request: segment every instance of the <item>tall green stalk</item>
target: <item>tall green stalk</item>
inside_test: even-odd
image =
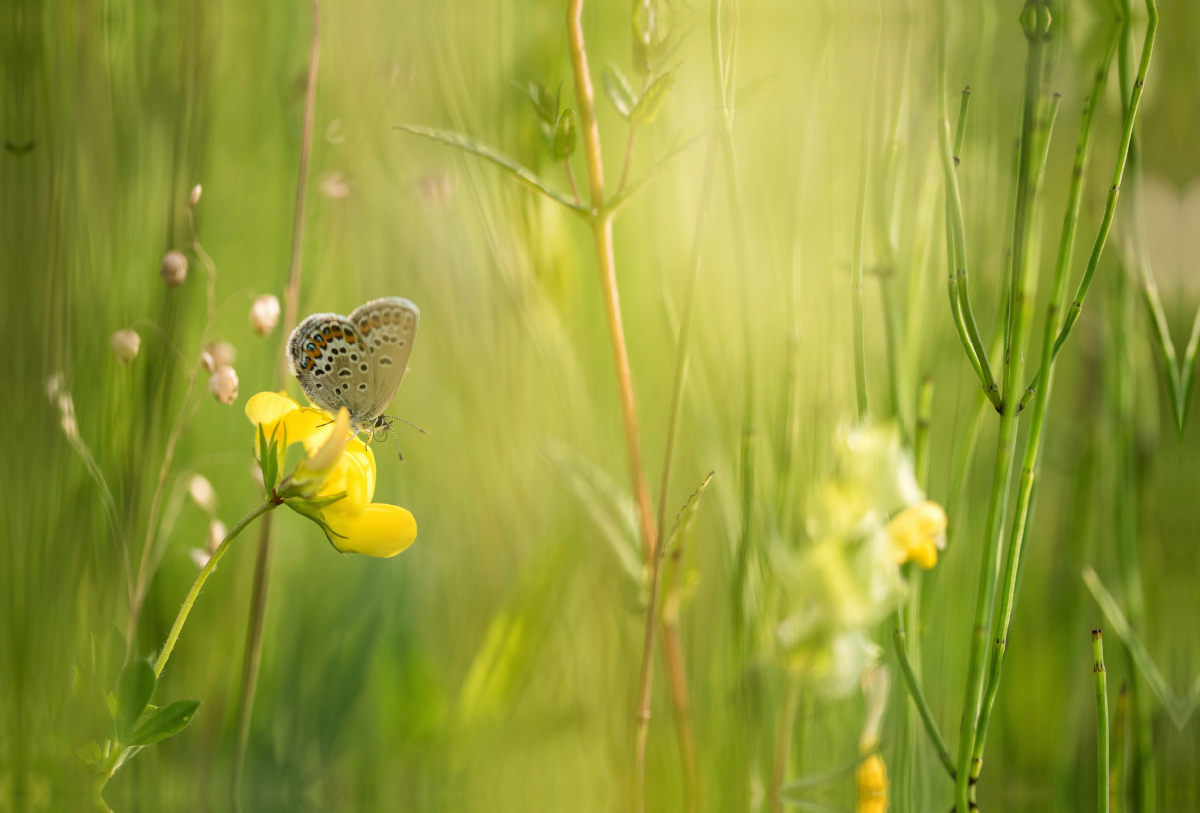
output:
[[[1108,706],[1106,684],[1106,673],[1103,656],[1102,632],[1098,629],[1092,632],[1094,666],[1093,667],[1096,698],[1097,722],[1097,813],[1109,813],[1109,741]]]
[[[967,813],[973,800],[972,761],[984,686],[984,661],[990,633],[999,561],[1001,535],[1015,450],[1018,411],[1013,407],[1020,385],[1031,304],[1031,218],[1037,182],[1035,162],[1039,139],[1039,115],[1044,51],[1050,32],[1050,14],[1042,0],[1028,0],[1021,18],[1028,46],[1022,121],[1022,135],[1019,165],[1019,181],[1013,239],[1013,274],[1009,293],[1011,342],[1005,353],[1002,398],[1007,405],[1002,411],[976,599],[958,753],[955,799],[957,813]]]
[[[1082,195],[1090,153],[1091,135],[1099,102],[1102,98],[1112,57],[1116,49],[1118,30],[1115,26],[1085,103],[1068,197],[1042,339],[1041,365],[1048,372],[1044,386],[1038,391],[1026,440],[1015,511],[1008,547],[1000,604],[994,622],[997,632],[993,639],[990,665],[978,735],[975,742],[972,769],[977,777],[979,773],[990,715],[999,687],[1003,662],[1016,594],[1017,580],[1023,545],[1030,516],[1040,458],[1041,441],[1053,378],[1053,342],[1059,328],[1060,316],[1065,297]]]

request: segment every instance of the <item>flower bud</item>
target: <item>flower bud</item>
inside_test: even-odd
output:
[[[320,185],[320,192],[326,197],[333,200],[343,200],[349,197],[351,193],[350,186],[341,173],[335,172],[331,172],[323,176]]]
[[[190,548],[189,554],[193,562],[197,568],[202,570],[207,564],[211,557],[211,556],[206,550],[198,548]]]
[[[210,523],[207,536],[205,549],[209,555],[214,553],[226,536],[228,532],[226,526],[219,519],[213,518]]]
[[[236,348],[231,343],[224,341],[216,341],[210,343],[205,347],[205,351],[211,358],[214,366],[208,371],[213,372],[218,368],[225,366],[232,366],[236,363],[237,352]]]
[[[209,481],[201,475],[195,473],[190,480],[188,486],[189,495],[198,507],[208,513],[212,513],[216,506],[217,500],[217,494]]]
[[[272,332],[280,317],[280,301],[273,295],[265,294],[255,299],[252,305],[249,316],[250,323],[255,332],[264,336]]]
[[[140,345],[140,335],[131,329],[125,329],[114,332],[110,339],[110,347],[118,362],[124,365],[131,363],[138,353]]]
[[[196,184],[191,191],[189,199],[189,208],[194,208],[200,201],[202,193],[202,187],[200,184]]]
[[[164,257],[160,269],[160,274],[168,286],[177,287],[183,283],[187,276],[188,264],[187,258],[183,253],[176,250],[170,250]]]
[[[222,404],[231,404],[236,400],[238,393],[238,377],[233,367],[225,365],[220,367],[209,377],[208,389]]]
[[[211,373],[215,372],[217,366],[215,361],[211,354],[207,351],[202,351],[200,357],[200,362],[207,372]]]
[[[60,372],[56,372],[47,379],[45,386],[45,390],[48,398],[53,402],[58,396],[60,392],[65,391],[63,374]]]

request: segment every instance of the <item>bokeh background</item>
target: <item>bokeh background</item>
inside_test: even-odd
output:
[[[420,334],[394,412],[430,432],[398,431],[405,462],[380,445],[377,499],[409,507],[421,527],[415,546],[387,561],[340,555],[300,517],[278,512],[258,690],[243,793],[251,810],[616,810],[629,808],[642,600],[595,508],[602,493],[630,512],[622,424],[591,235],[585,223],[476,158],[393,128],[405,122],[458,130],[497,146],[563,190],[567,179],[542,148],[529,99],[511,83],[542,82],[575,108],[562,1],[324,3],[300,311],[349,311],[370,297],[405,295],[422,308]],[[183,287],[167,289],[157,271],[164,252],[188,243],[187,191],[203,183],[195,226],[218,271],[216,336],[236,345],[241,394],[233,407],[206,398],[179,446],[174,472],[201,472],[219,491],[219,515],[229,526],[258,502],[245,398],[275,385],[282,328],[261,339],[246,317],[253,296],[284,293],[291,242],[311,19],[309,4],[9,1],[1,14],[4,152],[0,156],[4,416],[0,420],[0,810],[85,810],[88,772],[73,753],[95,733],[102,697],[78,691],[80,669],[115,681],[128,611],[112,531],[98,492],[43,392],[58,371],[73,395],[79,425],[137,542],[185,380],[167,340],[194,355],[205,317],[204,275],[196,261]],[[738,21],[736,145],[750,244],[749,267],[735,265],[727,190],[719,171],[705,243],[676,475],[665,499],[672,513],[712,470],[692,555],[696,591],[681,620],[707,810],[762,810],[786,680],[778,663],[743,646],[735,630],[770,581],[765,564],[735,585],[740,545],[794,544],[780,528],[802,528],[807,486],[825,470],[832,430],[854,416],[850,286],[853,214],[865,132],[899,157],[894,199],[881,203],[883,179],[871,176],[870,205],[894,214],[904,334],[901,418],[911,423],[919,379],[934,381],[929,496],[946,505],[957,490],[955,461],[972,434],[978,388],[949,322],[936,131],[933,3],[742,1]],[[1144,183],[1121,199],[1117,227],[1078,328],[1059,363],[1037,504],[980,795],[985,810],[1078,810],[1093,804],[1095,739],[1089,630],[1104,623],[1079,574],[1089,563],[1120,597],[1113,542],[1119,518],[1133,515],[1147,601],[1145,644],[1180,693],[1200,669],[1196,423],[1176,435],[1133,267],[1120,261],[1136,206],[1176,344],[1182,348],[1198,302],[1200,11],[1186,0],[1166,0],[1136,145]],[[106,796],[116,810],[228,810],[236,702],[258,534],[241,537],[200,596],[159,691],[205,701],[190,730],[142,754],[113,779]],[[998,316],[1009,164],[1018,119],[1025,48],[1015,2],[983,0],[952,9],[947,78],[952,105],[968,84],[973,97],[961,164],[975,305],[985,336]],[[677,157],[616,219],[617,273],[651,483],[661,466],[678,323],[704,159],[703,139]],[[951,519],[950,545],[922,591],[923,678],[936,717],[954,748],[997,422],[988,412]],[[1059,10],[1060,52],[1050,87],[1063,96],[1045,181],[1038,336],[1083,101],[1113,21],[1107,3],[1073,0]],[[659,9],[676,42],[677,81],[656,122],[638,134],[631,172],[635,177],[712,115],[707,4],[674,0]],[[802,695],[788,777],[817,774],[854,760],[864,701]],[[898,810],[947,810],[952,790],[923,737],[909,741],[904,691],[896,679],[883,743]],[[185,502],[139,624],[138,652],[156,650],[196,572],[188,549],[202,545],[209,518]],[[1159,810],[1192,810],[1200,794],[1198,725],[1178,730],[1152,702]],[[1121,125],[1116,64],[1099,115],[1072,280],[1077,279],[1101,213]],[[662,672],[655,683],[648,766],[649,808],[678,809],[683,785]],[[869,399],[876,418],[892,417],[875,238],[868,238],[866,294]],[[590,1],[583,15],[592,69],[630,63],[629,3]],[[597,90],[609,188],[616,186],[628,127]],[[810,809],[852,810],[854,779],[843,773],[821,784]],[[127,368],[113,360],[107,337],[128,326],[141,334],[141,355]],[[1109,640],[1109,681],[1114,697],[1130,666],[1116,636]],[[1126,443],[1136,455],[1133,480],[1116,476]],[[1122,406],[1118,368],[1134,398]]]

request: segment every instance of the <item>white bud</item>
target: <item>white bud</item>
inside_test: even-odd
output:
[[[110,347],[118,362],[124,365],[129,365],[138,354],[140,345],[140,335],[131,329],[125,329],[114,332],[110,339]]]
[[[228,342],[224,341],[216,341],[208,344],[205,349],[211,358],[214,366],[208,371],[213,372],[218,368],[224,366],[232,366],[236,363],[237,351],[235,346]]]
[[[191,191],[189,199],[189,208],[194,208],[199,203],[202,193],[202,187],[200,184],[196,184]]]
[[[60,392],[64,391],[64,378],[62,372],[57,372],[46,379],[45,389],[47,397],[53,402],[56,399]]]
[[[216,363],[212,355],[207,351],[202,351],[200,357],[201,363],[205,370],[210,373],[214,372],[217,367]]]
[[[168,286],[177,287],[183,283],[187,276],[188,262],[184,254],[176,250],[171,250],[164,256],[160,269],[160,274]]]
[[[215,552],[227,534],[227,528],[219,519],[213,518],[210,523],[206,543],[206,550],[210,555]]]
[[[219,367],[210,377],[208,383],[208,389],[222,404],[231,404],[237,399],[238,391],[238,376],[233,367],[226,365]]]
[[[351,187],[341,173],[337,172],[329,172],[324,175],[320,184],[320,191],[325,197],[335,200],[343,200],[349,197],[351,193]]]
[[[260,335],[264,336],[272,332],[278,322],[281,310],[279,300],[273,295],[265,294],[255,299],[250,310],[249,319],[252,328]]]
[[[215,509],[217,501],[217,494],[209,481],[201,475],[195,474],[188,483],[188,493],[197,506],[206,512],[210,513]]]
[[[447,205],[452,201],[454,192],[451,177],[445,173],[431,173],[421,177],[418,182],[420,192],[426,203],[438,207]]]
[[[67,392],[63,391],[58,397],[58,406],[60,414],[60,421],[62,430],[69,440],[74,441],[78,439],[79,435],[72,396]]]
[[[209,553],[205,550],[197,548],[191,548],[189,551],[190,557],[197,568],[202,570],[207,564],[211,557]]]

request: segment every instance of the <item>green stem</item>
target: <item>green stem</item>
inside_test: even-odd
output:
[[[972,769],[977,777],[980,769],[990,716],[998,690],[1016,594],[1017,578],[1033,500],[1040,457],[1040,446],[1053,379],[1053,359],[1051,353],[1066,292],[1084,183],[1090,152],[1090,143],[1096,111],[1103,94],[1109,69],[1118,40],[1114,30],[1084,108],[1049,302],[1047,306],[1041,355],[1042,368],[1048,371],[1047,383],[1038,391],[1025,447],[1014,519],[1011,531],[1000,606],[995,619],[996,636],[993,640],[990,666],[979,729],[975,744]]]
[[[866,420],[868,413],[868,403],[866,373],[864,315],[863,310],[863,257],[867,191],[870,155],[870,123],[867,115],[868,123],[864,124],[863,142],[857,190],[851,265],[851,290],[854,367],[858,415],[860,420]]]
[[[1079,317],[1081,309],[1093,279],[1113,221],[1116,205],[1133,135],[1134,125],[1151,59],[1158,20],[1155,0],[1145,0],[1148,19],[1141,59],[1130,97],[1112,181],[1106,200],[1104,213],[1084,273],[1065,321],[1054,342],[1053,357],[1057,356]],[[1032,379],[1021,401],[1022,409],[1033,396],[1041,382],[1042,374],[1041,369]]]
[[[990,632],[999,563],[1000,544],[1017,432],[1017,410],[1012,408],[1020,382],[1030,306],[1031,269],[1031,218],[1036,190],[1036,149],[1044,47],[1049,34],[1049,13],[1040,0],[1029,0],[1021,17],[1028,44],[1020,158],[1019,181],[1013,239],[1013,271],[1009,296],[1011,315],[1011,343],[1005,354],[1003,399],[1010,406],[1002,411],[978,586],[958,751],[955,800],[957,813],[968,813],[972,799],[972,760],[984,686],[984,660]]]
[[[937,66],[939,124],[938,122],[938,141],[944,179],[947,226],[948,282],[952,316],[961,342],[986,394],[998,411],[1003,407],[985,348],[980,337],[967,289],[967,265],[963,206],[957,177],[955,156],[952,147],[947,109],[945,67],[945,0],[939,6],[938,22],[940,41]],[[963,93],[955,135],[964,133],[970,93]],[[954,147],[961,147],[960,141],[957,137]]]
[[[204,566],[194,582],[186,597],[154,666],[156,678],[160,676],[171,654],[192,607],[204,583],[215,568],[232,542],[253,520],[276,507],[278,503],[269,498],[244,517],[231,529]]]
[[[1103,657],[1102,632],[1098,629],[1092,632],[1097,718],[1097,807],[1098,813],[1109,813],[1109,743],[1108,706],[1106,686],[1106,675]]]
[[[902,612],[897,610],[894,617],[894,641],[897,658],[909,694],[916,706],[930,740],[936,751],[940,762],[953,780],[956,775],[956,770],[948,748],[935,720],[931,709],[907,653],[906,632]]]

